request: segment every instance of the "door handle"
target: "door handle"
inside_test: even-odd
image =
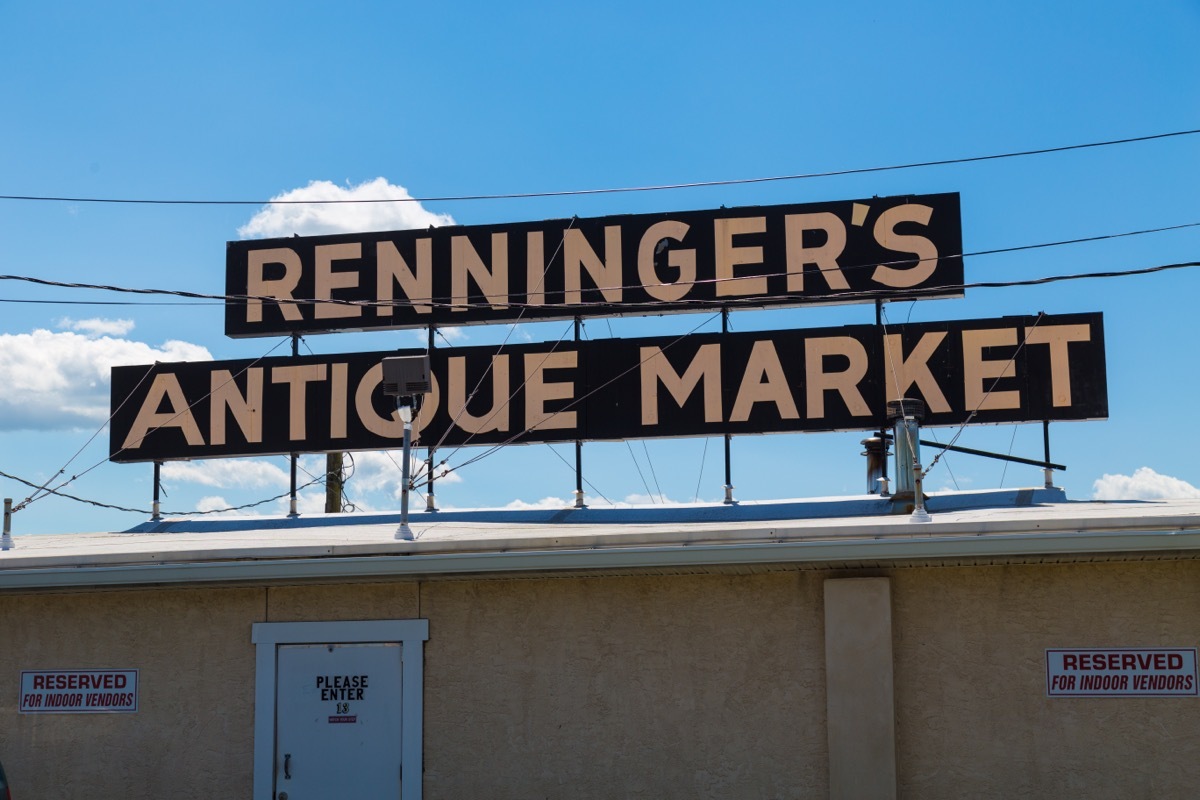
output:
[[[285,754],[284,763],[284,778],[288,780],[291,778],[290,771],[290,764],[291,754]]]

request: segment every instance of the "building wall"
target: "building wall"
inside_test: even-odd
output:
[[[253,728],[254,621],[427,618],[431,629],[425,652],[425,796],[433,800],[467,797],[797,798],[828,796],[823,588],[828,578],[870,575],[891,577],[899,798],[1051,796],[1187,796],[1200,782],[1200,701],[1196,698],[1092,699],[1046,698],[1044,650],[1052,647],[1195,646],[1200,642],[1200,562],[1191,560],[1067,565],[778,572],[747,574],[438,581],[323,586],[185,589],[0,595],[0,753],[18,798],[194,798],[250,796]],[[115,715],[18,715],[21,669],[140,668],[140,711]]]
[[[431,622],[426,654],[426,792],[431,800],[470,797],[509,798],[781,798],[821,796],[827,786],[821,581],[811,572],[749,576],[691,576],[434,583],[422,588],[422,608]]]
[[[20,800],[39,798],[152,798],[213,796],[250,797],[255,653],[250,643],[251,624],[264,618],[263,589],[190,590],[186,589],[0,596],[0,753],[14,796]],[[139,669],[139,711],[119,714],[18,714],[21,670],[37,669],[101,669]]]
[[[1068,647],[1195,647],[1200,644],[1200,560],[1117,563],[896,570],[893,575],[895,679],[900,797],[918,798],[1105,797],[1194,797],[1200,781],[1200,697],[1124,698],[1047,698],[1044,650]]]

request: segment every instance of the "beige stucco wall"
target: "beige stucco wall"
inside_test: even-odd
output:
[[[422,588],[422,608],[431,623],[426,653],[425,795],[432,800],[471,797],[506,798],[793,798],[822,796],[827,785],[820,581],[811,572],[752,576],[687,576],[430,583]]]
[[[1200,560],[1120,563],[898,570],[893,573],[894,633],[900,796],[906,798],[1012,798],[1016,797],[1195,798],[1200,786],[1200,698],[1047,698],[1044,650],[1067,647],[1194,647],[1200,644]]]
[[[755,574],[545,578],[0,595],[0,753],[20,798],[170,798],[249,797],[252,768],[254,658],[250,626],[259,621],[427,618],[431,629],[425,652],[425,797],[566,798],[822,797],[828,795],[823,589],[826,578],[875,575],[891,577],[899,797],[1187,797],[1200,781],[1200,699],[1050,699],[1045,696],[1044,650],[1053,647],[1192,647],[1200,643],[1200,561],[1150,561],[1123,563],[780,572]],[[17,715],[21,669],[140,668],[141,708],[136,715]]]
[[[417,582],[379,583],[281,587],[273,587],[268,590],[266,621],[273,622],[393,619],[413,619],[421,616],[419,604],[420,586]]]
[[[20,799],[149,798],[249,797],[253,719],[254,655],[249,642],[252,622],[263,620],[264,594],[262,589],[173,590],[0,596],[0,753],[15,796]],[[17,714],[21,669],[139,669],[139,711],[119,714]]]

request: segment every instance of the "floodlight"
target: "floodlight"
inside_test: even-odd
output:
[[[411,427],[415,412],[419,410],[424,396],[432,391],[429,354],[389,357],[382,360],[382,379],[381,388],[384,394],[395,398],[399,417],[403,425],[403,449],[401,503],[401,523],[395,535],[395,539],[410,540],[414,538],[408,523],[408,509],[410,473]]]

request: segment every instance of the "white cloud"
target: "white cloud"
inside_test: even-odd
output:
[[[467,339],[467,334],[464,328],[460,327],[442,327],[437,329],[438,334],[443,337],[448,342],[452,344],[457,344]]]
[[[574,501],[556,497],[545,497],[540,500],[532,502],[524,501],[520,499],[515,499],[504,506],[505,509],[512,510],[553,510],[574,507]]]
[[[450,215],[431,213],[414,200],[404,187],[392,184],[381,177],[356,185],[339,186],[329,181],[312,181],[307,186],[290,190],[273,197],[271,201],[336,200],[397,200],[402,202],[338,203],[313,205],[271,203],[255,214],[237,233],[244,238],[267,238],[352,232],[397,230],[453,225],[454,221]]]
[[[326,495],[322,487],[320,491],[312,490],[305,492],[297,493],[297,512],[302,515],[315,515],[325,513]],[[287,513],[290,507],[290,498],[284,498],[280,501],[283,508],[281,513]]]
[[[364,493],[385,492],[393,499],[398,500],[401,493],[401,452],[391,453],[387,451],[366,451],[350,454],[353,459],[354,468],[351,479],[346,484],[346,492],[356,499]],[[443,473],[445,468],[434,463],[435,491],[438,484],[456,484],[462,482],[462,476],[457,472]],[[424,460],[419,453],[415,452],[410,455],[410,469],[412,475],[418,476],[417,483],[419,487],[425,481]]]
[[[225,510],[230,508],[231,505],[224,497],[214,495],[202,497],[196,504],[196,511],[204,513],[209,516],[218,517],[245,516],[254,512],[251,510]]]
[[[532,336],[525,327],[520,326],[516,324],[511,324],[507,326],[507,335],[510,340],[515,337],[518,340],[528,342],[532,342],[533,340]]]
[[[94,337],[103,336],[125,336],[135,328],[134,320],[124,319],[113,320],[98,318],[79,320],[64,317],[57,322],[59,327]]]
[[[584,501],[587,506],[599,508],[629,508],[660,504],[664,502],[660,497],[641,494],[629,494],[624,500],[611,503],[602,498],[589,495],[585,495]],[[533,502],[516,499],[506,504],[504,508],[510,510],[540,510],[569,508],[574,507],[575,502],[573,496],[569,499],[550,496]],[[676,501],[667,499],[666,504],[672,504]]]
[[[656,504],[672,504],[676,502],[662,496],[634,493],[626,496],[623,503],[633,506]]]
[[[255,459],[215,459],[189,462],[165,462],[162,468],[162,477],[167,480],[195,483],[216,488],[241,488],[288,487],[290,480],[289,474],[275,464]]]
[[[110,369],[114,366],[151,364],[157,361],[189,361],[212,360],[207,348],[181,341],[169,341],[157,348],[144,343],[106,336],[96,338],[73,332],[55,332],[40,329],[24,334],[0,334],[0,399],[0,430],[64,430],[95,427],[109,418]]]
[[[1183,480],[1158,473],[1148,467],[1140,467],[1132,476],[1105,474],[1093,484],[1093,500],[1150,500],[1188,498],[1200,498],[1200,489]]]

